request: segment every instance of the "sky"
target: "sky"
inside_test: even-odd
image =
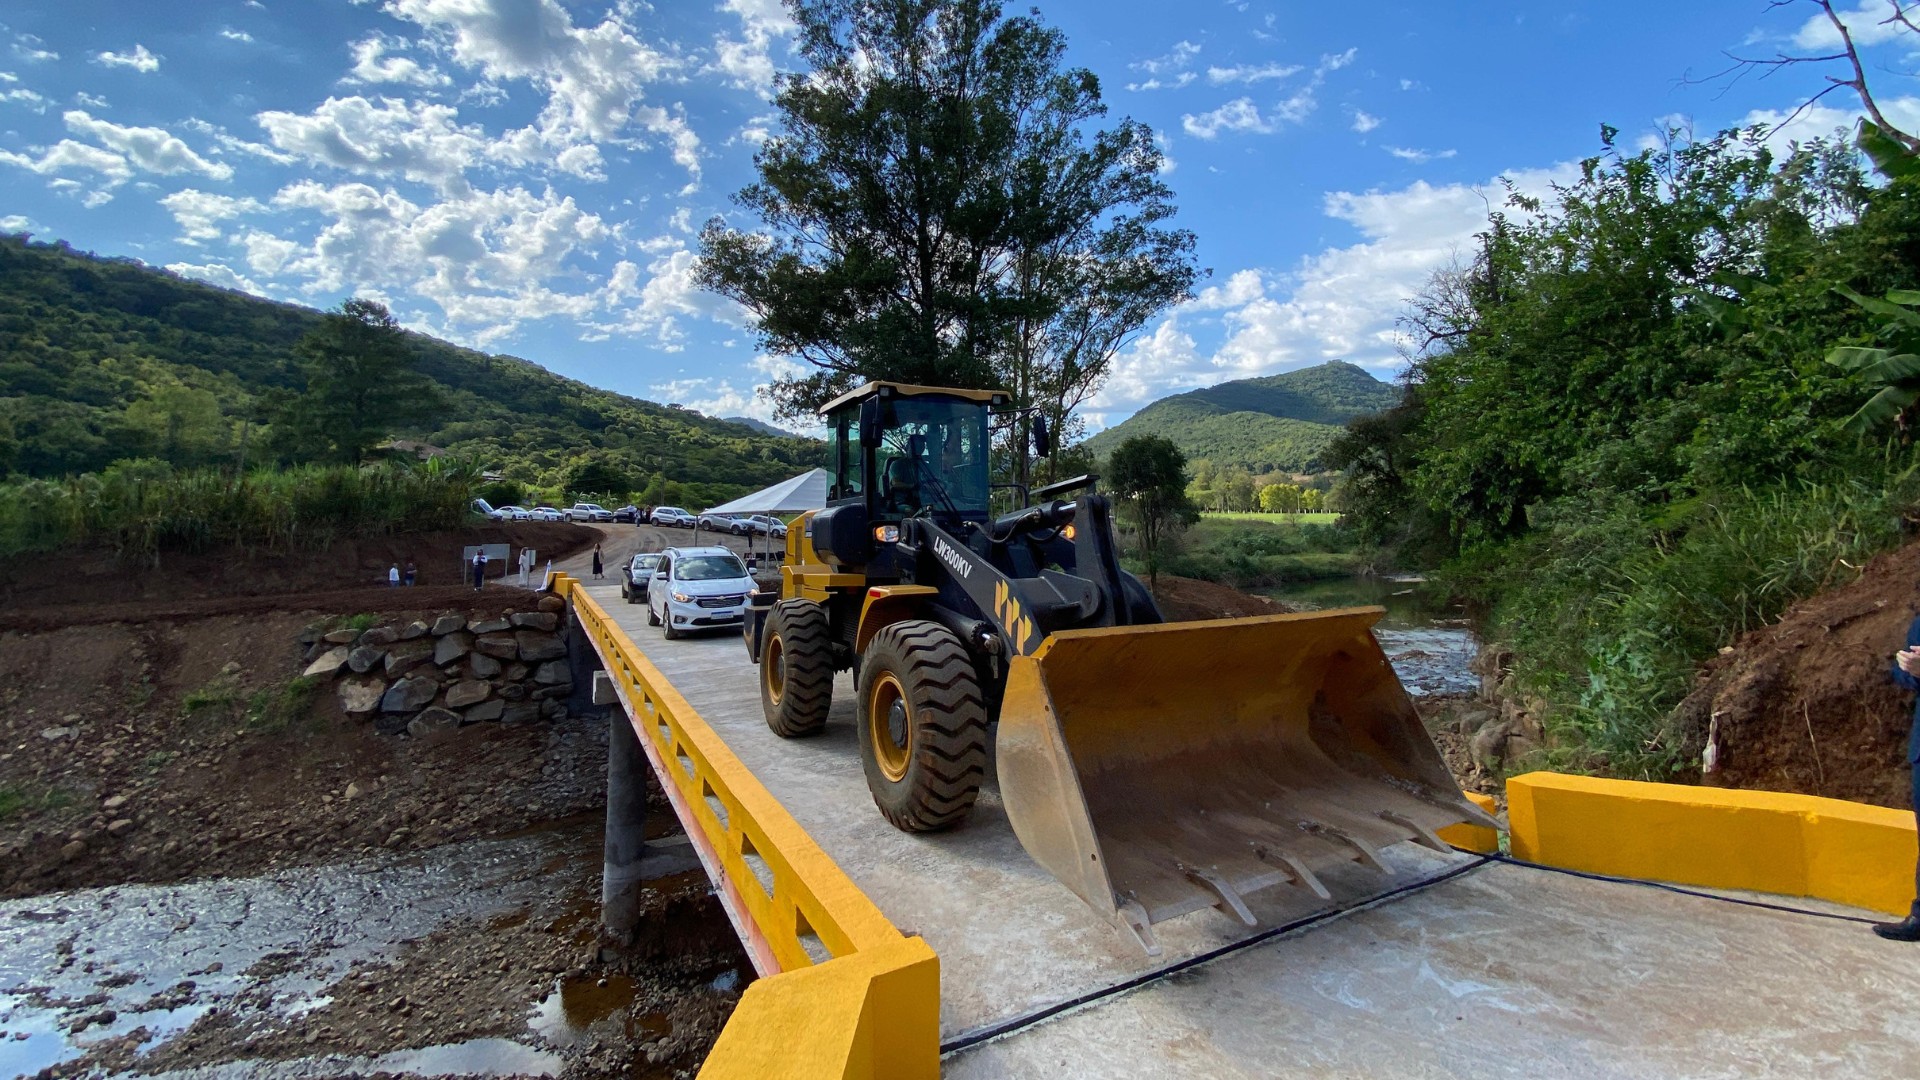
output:
[[[0,6],[0,229],[145,262],[234,289],[324,308],[356,295],[382,299],[407,326],[487,351],[512,353],[596,386],[722,415],[772,416],[756,389],[795,361],[760,354],[742,311],[693,285],[697,229],[716,214],[753,228],[729,196],[753,179],[753,150],[779,126],[770,102],[775,72],[793,70],[792,24],[779,0],[98,0]],[[1169,393],[1345,358],[1387,379],[1404,369],[1397,316],[1434,270],[1466,255],[1506,182],[1540,193],[1598,151],[1601,124],[1617,126],[1629,148],[1674,126],[1704,133],[1751,122],[1779,125],[1835,68],[1712,80],[1729,56],[1831,51],[1836,37],[1810,2],[1774,9],[1764,0],[1328,4],[1264,0],[1041,0],[1040,15],[1067,35],[1070,61],[1098,76],[1112,119],[1133,116],[1160,133],[1182,225],[1195,231],[1205,277],[1194,299],[1151,323],[1116,357],[1112,378],[1084,412],[1094,431]],[[1869,77],[1890,114],[1920,121],[1910,63],[1920,38],[1884,24],[1889,0],[1844,0],[1840,7],[1871,62]],[[1781,145],[1851,124],[1858,101],[1840,91],[1771,136]]]

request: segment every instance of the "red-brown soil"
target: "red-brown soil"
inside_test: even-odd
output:
[[[1777,623],[1748,634],[1702,668],[1699,685],[1674,715],[1689,746],[1702,749],[1716,715],[1719,771],[1705,775],[1704,783],[1732,787],[1800,792],[1896,807],[1909,806],[1909,775],[1904,751],[1913,705],[1912,696],[1890,683],[1891,656],[1903,646],[1907,627],[1920,608],[1920,543],[1873,559],[1855,582],[1795,605]]]
[[[1287,613],[1292,610],[1289,606],[1271,599],[1242,592],[1229,586],[1201,580],[1162,574],[1159,578],[1156,600],[1164,617],[1170,621],[1181,621],[1244,617]]]

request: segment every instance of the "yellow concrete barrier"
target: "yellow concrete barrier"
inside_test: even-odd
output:
[[[1499,849],[1499,838],[1497,830],[1486,826],[1461,823],[1438,830],[1436,835],[1443,841],[1457,848],[1480,853],[1492,853]],[[1497,803],[1493,797],[1475,792],[1465,792],[1466,796],[1488,814],[1494,816],[1497,812]]]
[[[568,600],[619,693],[651,764],[707,869],[762,978],[749,985],[698,1075],[704,1080],[865,1080],[877,1077],[929,1080],[939,1073],[939,969],[937,956],[922,940],[903,936],[804,830],[576,580],[561,574],[553,590]]]
[[[1507,793],[1512,855],[1520,859],[1582,871],[1692,885],[1814,897],[1888,913],[1905,914],[1914,898],[1916,822],[1912,812],[1799,794],[1650,783],[1536,772],[1509,779]]]

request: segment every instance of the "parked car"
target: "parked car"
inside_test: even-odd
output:
[[[654,509],[649,518],[650,523],[656,526],[694,528],[697,519],[687,511],[678,507],[662,506]]]
[[[496,521],[503,520],[500,511],[489,504],[485,499],[475,498],[470,501],[470,511],[478,515]]]
[[[756,534],[778,538],[785,538],[787,531],[787,526],[777,518],[766,515],[749,515],[735,519],[731,531],[736,535]]]
[[[507,505],[495,509],[495,514],[499,515],[496,520],[508,520],[517,521],[528,520],[531,516],[531,512],[525,508],[515,505]]]
[[[612,521],[622,523],[638,523],[640,512],[638,508],[630,504],[615,509],[612,513]]]
[[[736,519],[734,515],[708,512],[700,515],[698,519],[698,528],[718,532],[731,532]]]
[[[613,512],[606,509],[595,503],[577,502],[562,513],[566,521],[610,522],[614,520]]]
[[[647,599],[649,586],[653,575],[662,558],[661,553],[640,553],[632,556],[622,580],[621,588],[623,597],[631,604],[643,602]]]
[[[649,625],[661,625],[664,638],[672,641],[692,630],[741,625],[755,583],[739,556],[725,547],[667,548],[656,567],[647,595]]]
[[[566,520],[563,512],[551,506],[541,505],[535,507],[528,511],[528,515],[531,520],[550,521],[556,522]]]

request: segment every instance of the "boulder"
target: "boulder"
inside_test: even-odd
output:
[[[501,719],[503,723],[525,723],[537,720],[541,714],[541,707],[538,703],[530,702],[524,702],[511,705],[505,707]]]
[[[511,681],[517,682],[526,680],[530,676],[531,669],[529,665],[515,662],[507,665],[505,671],[505,678]]]
[[[428,679],[408,677],[394,683],[381,699],[381,710],[388,713],[410,713],[430,705],[439,690],[438,684]]]
[[[391,736],[406,732],[412,714],[404,713],[395,714],[379,713],[373,716],[372,721],[373,730],[378,734]]]
[[[508,618],[501,616],[470,620],[468,628],[473,634],[480,635],[503,632],[511,629],[512,624]]]
[[[433,642],[416,640],[399,643],[388,652],[385,661],[385,672],[390,677],[396,676],[425,662],[433,655],[434,646]]]
[[[534,700],[548,700],[565,697],[571,694],[573,687],[571,682],[554,685],[542,686],[534,691],[532,695]]]
[[[434,653],[434,664],[439,665],[447,665],[467,655],[473,648],[473,636],[463,631],[454,631],[437,638]]]
[[[385,655],[382,649],[374,646],[362,645],[352,649],[347,658],[347,665],[355,674],[366,674],[382,664]]]
[[[342,710],[349,715],[362,715],[374,712],[378,709],[387,689],[385,681],[379,677],[350,676],[340,681],[337,690]]]
[[[304,677],[332,677],[338,674],[342,667],[346,666],[350,650],[346,645],[339,645],[328,650],[313,661],[303,672]]]
[[[455,683],[448,688],[445,700],[446,707],[457,709],[463,708],[483,701],[491,695],[491,687],[483,680],[464,680]]]
[[[382,626],[368,629],[357,639],[361,645],[379,646],[391,645],[400,638],[397,630],[390,626]]]
[[[555,659],[566,655],[566,645],[555,634],[523,630],[515,633],[519,646],[519,658],[523,661],[531,662]]]
[[[502,666],[498,659],[480,652],[472,652],[467,657],[467,664],[469,672],[476,678],[491,678],[501,674]]]
[[[549,720],[557,720],[562,719],[568,714],[563,701],[556,699],[550,699],[540,703],[541,713],[543,717]]]
[[[432,625],[431,632],[436,637],[446,635],[463,629],[466,624],[465,618],[457,614],[450,613],[439,616]]]
[[[321,641],[322,633],[317,626],[308,626],[301,631],[297,637],[298,642],[303,646],[316,644]]]
[[[324,642],[317,640],[311,643],[304,643],[303,660],[309,662],[313,661],[326,652],[331,646]]]
[[[434,707],[423,710],[409,722],[406,729],[410,735],[418,737],[460,726],[461,719],[459,715],[445,708]]]
[[[1506,757],[1506,744],[1512,732],[1512,725],[1506,721],[1495,721],[1485,725],[1469,739],[1469,748],[1473,759],[1483,767],[1492,770],[1499,768]]]
[[[113,821],[107,826],[107,831],[111,836],[120,837],[133,830],[135,824],[133,820],[128,818],[121,818]]]
[[[508,701],[520,701],[528,696],[528,687],[522,682],[510,682],[498,688],[500,697]]]
[[[324,634],[322,640],[330,644],[352,644],[359,636],[359,632],[349,629],[338,629]]]
[[[511,624],[517,628],[553,632],[558,625],[558,617],[556,613],[545,611],[536,612],[517,612],[510,616]]]
[[[565,609],[565,601],[558,596],[552,595],[545,595],[538,601],[538,606],[541,611],[557,613]]]
[[[404,641],[416,640],[429,635],[430,629],[429,625],[423,621],[416,620],[408,623],[399,633],[399,640]]]
[[[544,685],[551,685],[570,682],[569,664],[564,660],[553,660],[541,663],[535,671],[533,677],[535,682]]]
[[[497,698],[484,701],[467,709],[463,715],[465,722],[483,722],[500,720],[507,704]]]
[[[519,644],[513,635],[506,633],[481,634],[473,643],[473,648],[484,654],[501,659],[512,659],[518,655]]]

